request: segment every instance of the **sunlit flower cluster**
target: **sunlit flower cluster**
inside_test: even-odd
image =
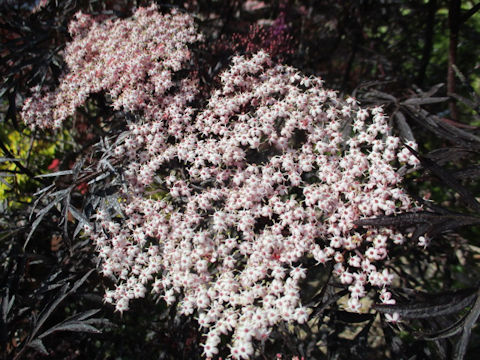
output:
[[[68,108],[80,101],[71,99],[69,84],[84,96],[101,90],[112,96],[113,106],[132,111],[142,110],[142,120],[129,125],[128,131],[113,151],[123,162],[123,173],[129,186],[121,192],[123,219],[106,210],[99,210],[94,217],[98,227],[86,227],[98,249],[104,275],[117,279],[116,288],[106,292],[105,300],[114,304],[119,312],[128,310],[130,301],[152,292],[160,294],[168,305],[177,306],[180,313],[197,316],[199,325],[206,333],[204,356],[211,357],[218,353],[222,336],[228,336],[231,355],[236,359],[253,357],[255,341],[267,340],[273,327],[281,322],[306,323],[311,311],[301,303],[300,287],[307,274],[307,263],[333,264],[334,274],[350,291],[348,309],[359,312],[370,287],[378,288],[380,300],[389,305],[395,302],[386,288],[394,277],[382,264],[390,245],[404,243],[403,235],[391,229],[359,229],[353,224],[358,219],[410,210],[415,206],[399,185],[401,179],[395,165],[416,166],[417,160],[392,133],[382,108],[362,109],[354,98],[340,99],[336,92],[324,88],[321,78],[305,76],[292,67],[272,64],[267,53],[261,51],[250,57],[234,57],[231,67],[221,74],[221,88],[212,93],[205,108],[195,111],[187,106],[195,97],[194,81],[187,77],[170,92],[172,75],[162,73],[178,71],[188,58],[185,44],[197,38],[186,15],[161,16],[151,8],[138,10],[133,20],[108,21],[104,24],[91,23],[89,32],[79,26],[77,41],[91,45],[69,45],[67,55],[70,71],[55,94],[38,101],[46,115],[38,120],[30,114],[32,103],[26,104],[25,121],[43,126],[57,126],[75,107],[58,115],[62,100]],[[97,77],[95,64],[108,61],[103,52],[116,54],[115,49],[104,45],[108,40],[92,34],[106,28],[119,29],[118,37],[136,33],[135,58],[114,59],[112,74],[104,75],[108,67]],[[152,22],[156,24],[156,35],[142,35]],[[128,39],[118,45],[128,48]],[[140,80],[131,73],[140,70]],[[168,41],[179,41],[178,48]],[[82,57],[73,55],[84,50]],[[151,42],[157,36],[164,40]]]
[[[190,16],[174,12],[162,16],[153,5],[148,8],[139,8],[131,18],[123,20],[108,19],[101,22],[91,16],[80,12],[68,28],[74,40],[68,44],[65,51],[65,57],[68,73],[60,79],[60,84],[54,92],[36,90],[31,98],[27,99],[24,105],[22,115],[25,122],[33,126],[50,127],[58,128],[67,117],[73,114],[78,107],[84,104],[90,94],[103,92],[112,99],[114,109],[123,109],[129,111],[142,111],[145,117],[158,117],[163,112],[175,111],[177,107],[185,107],[185,104],[176,104],[178,98],[165,95],[176,88],[181,87],[176,93],[181,93],[188,98],[192,98],[196,91],[196,81],[193,76],[180,82],[174,79],[174,74],[185,67],[191,56],[187,45],[200,39]]]

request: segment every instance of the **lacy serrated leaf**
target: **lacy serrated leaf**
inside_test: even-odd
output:
[[[32,331],[30,335],[30,339],[34,339],[36,335],[42,326],[56,308],[68,295],[67,290],[68,292],[68,284],[65,284],[62,288],[58,297],[48,306],[39,314],[38,319],[35,323],[34,329]]]
[[[423,166],[431,171],[441,179],[446,185],[450,187],[458,193],[461,197],[465,204],[469,205],[474,209],[478,211],[480,210],[480,205],[471,192],[460,184],[460,183],[445,170],[430,159],[420,156],[417,152],[407,145],[405,145],[420,161]]]
[[[86,319],[98,313],[101,309],[92,309],[81,313],[77,314],[73,316],[68,319],[70,321],[81,321]]]
[[[63,171],[58,171],[53,173],[43,174],[35,176],[35,178],[41,178],[52,177],[68,175],[72,175],[73,173],[73,171],[71,170],[61,170]]]
[[[456,179],[462,180],[469,179],[474,180],[480,178],[480,166],[474,166],[465,169],[454,172],[453,175]]]
[[[36,339],[26,345],[26,346],[34,349],[44,355],[48,356],[49,354],[43,343],[40,339]]]
[[[49,305],[42,311],[38,317],[38,321],[34,321],[34,328],[31,333],[29,337],[30,339],[34,339],[36,335],[42,326],[52,313],[63,300],[68,296],[73,293],[77,291],[78,289],[86,280],[95,269],[91,269],[90,271],[86,273],[83,277],[76,282],[75,283],[70,290],[68,289],[69,285],[65,284],[60,291],[58,297]]]
[[[49,284],[45,286],[38,290],[39,293],[43,293],[54,290],[55,289],[59,288],[65,285],[64,283],[56,283],[54,284]]]
[[[59,325],[54,326],[40,335],[39,336],[38,338],[41,339],[55,332],[62,331],[82,332],[93,333],[101,333],[101,331],[89,324],[83,322],[77,321],[79,322],[70,322],[58,324]]]
[[[70,245],[70,240],[68,234],[68,217],[70,205],[71,196],[69,192],[64,198],[62,219],[63,223],[63,228],[64,238],[68,241],[68,245]]]
[[[423,212],[411,213],[406,213],[393,216],[384,216],[366,219],[360,219],[354,222],[357,226],[373,226],[377,227],[392,226],[403,228],[409,226],[416,225],[416,228],[412,237],[412,240],[417,240],[419,236],[428,233],[429,236],[433,237],[443,232],[465,226],[480,224],[480,217],[462,214],[450,213],[439,214],[422,211]]]
[[[395,118],[397,123],[397,126],[400,132],[400,135],[404,138],[409,141],[415,141],[415,139],[412,131],[406,120],[405,116],[404,115],[401,111],[397,111],[394,115]]]
[[[391,305],[379,304],[373,305],[378,312],[390,314],[398,313],[401,318],[408,318],[413,319],[428,318],[456,313],[471,305],[477,296],[476,289],[466,289],[451,293],[445,293],[433,295],[426,301],[403,305]]]
[[[43,218],[43,217],[61,200],[57,198],[57,199],[49,204],[37,214],[37,218],[35,220],[32,224],[32,227],[30,231],[24,244],[23,249],[25,249],[29,242],[31,237]]]
[[[460,360],[464,359],[466,353],[469,340],[471,333],[473,327],[477,321],[480,315],[480,289],[478,289],[476,294],[476,298],[474,306],[466,317],[463,327],[462,335],[456,346],[453,358],[456,360]]]
[[[86,273],[82,278],[77,281],[69,292],[70,293],[74,293],[87,279],[94,270],[95,272],[95,269],[92,269]]]
[[[78,220],[79,222],[88,224],[89,222],[89,221],[85,216],[84,214],[83,214],[74,207],[71,204],[69,207],[69,210],[74,218]]]
[[[366,96],[371,96],[376,97],[382,99],[390,100],[391,102],[396,103],[397,101],[397,99],[393,96],[390,94],[380,91],[373,89],[367,92]]]
[[[412,119],[438,136],[454,144],[475,149],[480,149],[480,138],[470,133],[454,127],[443,121],[442,122],[438,116],[433,115],[422,109],[411,105],[402,106],[402,110],[409,114]]]
[[[111,175],[108,173],[104,173],[100,175],[93,179],[88,182],[89,185],[91,185],[96,182],[98,182],[106,178]]]
[[[430,152],[425,157],[433,161],[439,165],[443,165],[451,161],[455,161],[471,157],[477,153],[471,149],[462,147],[444,147],[446,148],[437,149]]]
[[[422,97],[430,97],[434,95],[434,94],[438,92],[438,90],[444,87],[444,83],[440,83],[431,87],[428,91],[424,92],[422,92]]]
[[[373,218],[360,219],[355,221],[355,224],[359,226],[373,226],[377,227],[384,226],[397,226],[401,227],[415,225],[413,224],[431,223],[433,218],[437,214],[421,211],[423,212],[408,213],[404,213],[393,216],[381,216]]]
[[[411,98],[401,102],[401,105],[422,105],[431,104],[448,101],[451,98],[447,97],[423,97],[421,98]]]
[[[437,340],[447,338],[455,335],[462,331],[466,317],[465,315],[464,317],[459,320],[450,326],[446,328],[439,331],[437,331],[433,333],[424,334],[420,333],[416,333],[416,336],[421,339],[429,340],[434,341],[432,340]]]
[[[13,305],[15,299],[15,295],[13,295],[9,300],[9,289],[7,288],[5,292],[5,294],[2,298],[2,320],[5,325],[7,322],[8,313],[9,313]]]
[[[73,187],[70,187],[65,189],[59,190],[50,194],[49,196],[53,197],[57,197],[57,198],[61,199],[72,190]]]
[[[55,185],[56,184],[51,184],[34,193],[33,196],[37,196],[42,194],[53,188]]]

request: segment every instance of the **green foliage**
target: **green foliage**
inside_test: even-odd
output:
[[[31,173],[37,175],[50,172],[48,168],[54,159],[62,156],[68,148],[67,142],[70,137],[68,131],[64,130],[49,137],[24,127],[19,130],[7,123],[3,123],[0,127],[0,140],[8,150],[10,154],[2,154],[6,158],[12,158],[16,161],[4,161],[0,163],[0,172],[3,176],[0,185],[0,201],[7,201],[8,207],[18,207],[22,203],[28,203],[32,200],[31,193],[35,192],[40,182],[26,173],[17,165],[19,161],[26,168],[30,169]]]

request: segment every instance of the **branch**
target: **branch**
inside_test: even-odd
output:
[[[478,3],[475,5],[464,14],[461,16],[460,23],[462,24],[465,22],[477,12],[480,10],[480,3]]]

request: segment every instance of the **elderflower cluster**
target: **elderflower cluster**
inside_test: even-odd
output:
[[[124,208],[127,218],[119,225],[111,221],[101,222],[109,236],[97,236],[96,241],[104,261],[104,273],[121,276],[117,289],[107,292],[107,300],[115,303],[119,311],[127,310],[130,299],[145,296],[147,282],[153,281],[153,291],[161,294],[168,304],[178,303],[180,312],[187,315],[197,313],[199,326],[208,332],[204,348],[207,358],[217,353],[222,334],[232,335],[231,353],[234,358],[248,358],[253,355],[253,340],[266,340],[273,326],[283,321],[302,323],[307,322],[309,310],[303,306],[300,297],[300,281],[305,278],[307,269],[301,264],[304,259],[313,258],[320,264],[334,262],[334,274],[350,289],[349,308],[358,312],[369,285],[382,289],[380,299],[386,303],[394,303],[386,289],[394,277],[380,264],[387,256],[389,243],[401,244],[404,240],[401,234],[389,229],[357,230],[354,225],[355,220],[378,215],[390,215],[412,208],[411,200],[399,186],[400,178],[393,164],[397,161],[413,165],[418,162],[391,132],[381,108],[362,109],[352,97],[342,102],[335,92],[324,88],[320,78],[304,76],[291,67],[272,65],[267,53],[259,52],[251,58],[235,57],[231,67],[221,75],[222,88],[213,94],[207,105],[172,143],[167,141],[169,130],[160,138],[156,128],[173,125],[153,120],[131,125],[131,135],[115,150],[130,159],[126,172],[130,187]],[[165,196],[159,200],[149,197],[146,193],[163,188]],[[138,143],[137,138],[146,139],[155,133],[155,142]]]
[[[306,323],[310,312],[302,303],[299,286],[307,273],[306,260],[313,260],[320,264],[333,263],[334,274],[351,291],[347,307],[358,312],[370,286],[380,289],[380,299],[387,304],[395,302],[386,288],[394,276],[382,266],[390,245],[404,243],[403,235],[391,229],[357,229],[353,223],[360,218],[391,214],[412,209],[414,205],[401,187],[395,164],[416,165],[417,160],[390,131],[387,118],[380,107],[362,109],[354,98],[342,100],[317,77],[308,77],[291,67],[272,64],[267,53],[261,51],[250,57],[235,57],[230,68],[221,74],[221,88],[213,92],[205,107],[194,112],[188,105],[196,94],[189,77],[173,88],[155,78],[173,79],[161,74],[178,70],[187,61],[185,44],[195,39],[189,18],[183,15],[161,16],[151,8],[138,10],[134,19],[98,24],[94,22],[76,26],[78,36],[68,49],[70,71],[56,92],[38,101],[37,110],[47,115],[34,121],[31,102],[25,105],[25,121],[43,126],[57,126],[74,108],[59,116],[59,99],[72,107],[72,88],[84,95],[101,90],[112,95],[113,107],[120,106],[130,111],[142,110],[142,120],[129,125],[128,133],[113,151],[123,163],[127,187],[121,194],[124,200],[120,204],[124,217],[120,219],[104,209],[96,213],[97,230],[87,227],[102,259],[102,274],[117,279],[116,288],[106,292],[105,300],[114,304],[119,312],[128,310],[131,299],[144,297],[150,291],[161,295],[167,304],[178,306],[179,313],[198,316],[198,325],[206,332],[203,355],[210,357],[217,355],[222,336],[229,335],[231,356],[236,360],[254,357],[254,342],[267,340],[273,327],[282,322]],[[119,29],[116,37],[129,36],[122,28],[134,32],[141,43],[131,46],[136,58],[117,58],[115,46],[127,49],[132,39],[117,42],[99,36],[108,29]],[[109,63],[105,53],[112,54],[114,71],[102,66],[101,76],[96,76],[96,63]],[[152,42],[149,25],[154,23],[159,39]],[[85,48],[85,54],[75,60],[72,54]],[[140,80],[130,73],[140,71]],[[104,46],[109,40],[118,45]]]
[[[165,94],[181,87],[175,91],[188,99],[193,99],[197,86],[196,79],[192,77],[179,82],[174,79],[174,74],[185,67],[191,56],[187,44],[195,42],[201,38],[195,30],[193,19],[188,15],[174,12],[163,15],[158,12],[156,6],[152,5],[148,8],[139,8],[131,18],[123,20],[108,20],[100,22],[88,14],[77,13],[75,20],[70,23],[69,30],[73,40],[67,45],[64,56],[69,72],[60,79],[60,84],[54,92],[45,92],[37,88],[32,97],[26,100],[22,112],[22,117],[27,124],[34,126],[59,128],[66,118],[74,114],[76,108],[84,104],[90,94],[103,92],[111,98],[114,109],[123,109],[127,111],[142,111],[145,117],[160,117],[162,111],[174,111],[183,104],[177,104],[179,99]]]

